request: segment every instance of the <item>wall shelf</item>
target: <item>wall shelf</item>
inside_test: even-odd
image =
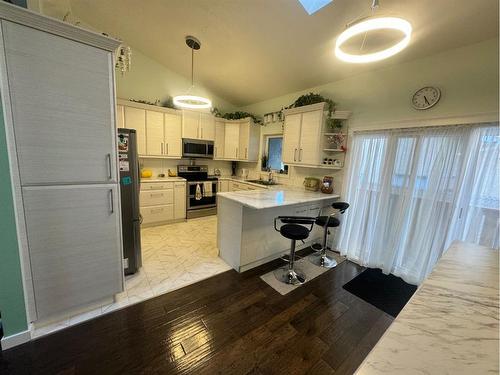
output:
[[[328,152],[346,152],[342,149],[336,149],[326,148],[324,149],[323,150],[323,151]]]

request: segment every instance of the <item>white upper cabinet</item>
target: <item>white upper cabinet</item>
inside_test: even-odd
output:
[[[9,97],[15,131],[15,137],[21,184],[30,185],[91,182],[100,183],[114,182],[117,178],[114,101],[113,58],[110,52],[16,23],[2,21],[3,44],[7,75],[6,80],[10,92],[1,93]]]
[[[145,157],[164,158],[182,158],[182,113],[178,110],[167,108],[126,101],[120,99],[117,108],[118,112],[122,107],[124,128],[136,129],[137,134],[138,152],[139,156]],[[120,116],[118,115],[117,127],[120,127]]]
[[[289,164],[293,164],[297,162],[297,155],[299,147],[300,141],[301,124],[302,114],[293,114],[285,116],[283,143],[282,158],[284,163]]]
[[[238,159],[244,161],[257,161],[259,152],[260,140],[260,126],[253,123],[252,118],[250,118],[240,120],[239,143],[239,152]]]
[[[219,119],[215,119],[215,129],[214,152],[214,159],[222,159],[224,158],[224,154],[225,132],[225,124],[224,120]]]
[[[200,132],[200,138],[204,140],[209,140],[214,141],[215,137],[215,120],[213,115],[212,114],[204,113],[200,113],[200,126],[199,124]]]
[[[310,165],[320,164],[320,159],[321,133],[323,125],[323,118],[324,116],[323,111],[312,111],[310,112],[306,112],[302,114],[300,145],[298,152],[298,159],[300,163]]]
[[[147,151],[146,142],[146,110],[138,108],[130,107],[125,106],[124,110],[125,118],[125,128],[132,129],[136,129],[138,154],[141,155],[146,155],[146,149]]]
[[[213,141],[215,137],[215,120],[213,115],[209,113],[199,112],[186,110],[182,110],[182,137],[192,139],[209,140]]]
[[[200,112],[188,111],[184,110],[182,113],[182,137],[192,139],[200,139],[200,132],[199,128],[200,118]]]
[[[324,112],[325,102],[313,105],[296,108],[285,111],[285,117],[283,147],[283,162],[289,164],[310,165],[312,166],[320,164],[321,152],[321,138],[325,116]]]
[[[164,113],[146,110],[146,151],[147,155],[152,156],[160,156],[164,155],[165,148],[164,139]]]
[[[224,147],[224,159],[236,160],[238,159],[239,151],[239,140],[240,124],[237,122],[232,122],[226,121],[225,124]]]
[[[182,117],[180,113],[173,114],[165,113],[164,116],[164,155],[169,157],[176,158],[181,158],[182,154]]]

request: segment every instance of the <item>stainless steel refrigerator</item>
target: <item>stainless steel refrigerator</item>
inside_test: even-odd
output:
[[[142,266],[141,247],[140,226],[141,220],[140,216],[139,203],[140,180],[139,173],[139,162],[137,152],[136,130],[131,129],[118,128],[118,147],[120,178],[121,207],[122,217],[123,252],[124,260],[125,275],[134,274]]]

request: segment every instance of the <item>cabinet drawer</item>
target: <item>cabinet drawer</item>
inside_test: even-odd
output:
[[[173,189],[167,190],[142,191],[140,191],[140,206],[149,206],[162,205],[173,204]]]
[[[140,211],[143,219],[142,224],[147,224],[165,221],[174,220],[174,208],[173,204],[168,204],[170,205],[166,205],[147,207],[141,207]]]
[[[162,190],[173,189],[174,183],[172,182],[161,182],[157,183],[153,182],[148,183],[145,182],[141,183],[141,191],[152,190]]]

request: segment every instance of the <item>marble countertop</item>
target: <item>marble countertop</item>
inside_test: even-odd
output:
[[[355,373],[361,375],[400,374],[499,374],[499,251],[476,245],[459,242],[455,242],[443,256],[431,274],[420,287]]]
[[[157,177],[158,178],[141,178],[140,181],[141,183],[158,182],[173,182],[178,181],[178,182],[182,181],[186,181],[186,179],[179,177],[165,177],[161,178]]]
[[[295,187],[284,185],[275,185],[268,188],[269,189],[230,192],[218,193],[217,196],[235,201],[243,205],[244,206],[256,209],[261,209],[312,202],[331,199],[339,198],[339,195],[331,194],[325,194],[318,192],[307,191],[302,187]]]

